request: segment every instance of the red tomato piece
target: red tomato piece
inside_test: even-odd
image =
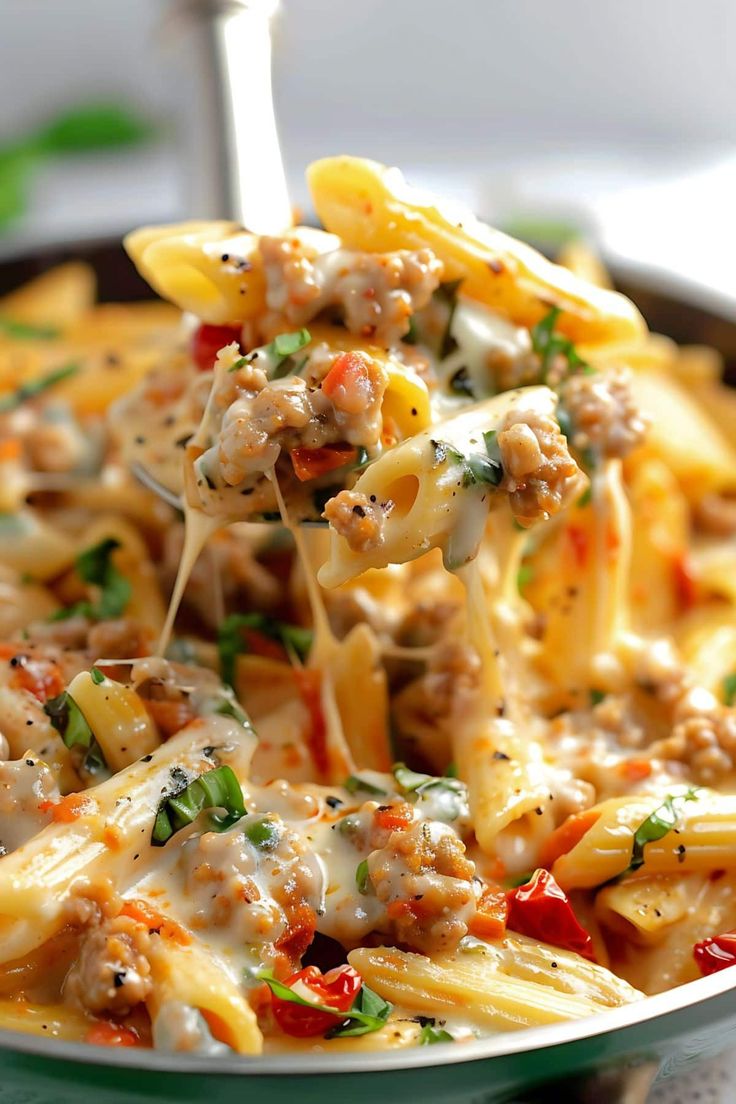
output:
[[[321,384],[322,391],[334,404],[337,408],[350,413],[358,413],[368,405],[373,395],[373,386],[370,367],[364,355],[358,352],[350,351],[339,354]]]
[[[399,804],[380,806],[375,810],[374,817],[376,825],[381,828],[391,830],[401,830],[413,822],[413,807],[406,801]]]
[[[316,966],[310,966],[292,975],[283,984],[292,987],[298,982],[314,995],[315,1003],[336,1010],[337,1014],[293,1003],[272,994],[272,1006],[274,1017],[282,1031],[294,1037],[300,1038],[323,1034],[328,1030],[342,1022],[343,1017],[338,1013],[347,1013],[352,1006],[362,986],[362,978],[351,966],[342,966],[329,971],[324,976]]]
[[[578,921],[566,895],[549,872],[538,868],[529,882],[511,891],[508,895],[509,908],[508,927],[512,930],[566,950],[573,951],[590,960],[595,961],[591,937]]]
[[[311,449],[301,447],[293,449],[289,452],[295,474],[300,482],[305,482],[344,466],[357,458],[357,450],[349,445],[328,445]]]
[[[482,939],[497,939],[502,938],[505,932],[509,910],[509,905],[505,891],[497,885],[487,885],[478,901],[475,915],[470,921],[468,929],[470,934]]]
[[[100,1020],[91,1026],[86,1036],[85,1041],[91,1044],[96,1045],[123,1047],[133,1047],[141,1045],[141,1041],[137,1033],[132,1029],[113,1022]]]
[[[213,367],[219,350],[233,342],[240,344],[242,331],[242,326],[224,326],[201,324],[195,332],[192,339],[191,350],[192,358],[200,371],[210,371]]]
[[[736,931],[730,931],[714,937],[708,938],[695,944],[693,950],[693,955],[702,975],[706,976],[736,964]]]

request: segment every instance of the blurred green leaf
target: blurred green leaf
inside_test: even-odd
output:
[[[27,210],[32,174],[45,158],[108,149],[137,144],[151,137],[155,129],[151,123],[123,105],[100,102],[75,107],[65,111],[25,137],[0,146],[0,233]]]
[[[35,149],[50,154],[64,154],[98,150],[139,143],[152,135],[153,129],[150,123],[121,105],[99,103],[73,108],[60,115],[38,131],[33,143]]]

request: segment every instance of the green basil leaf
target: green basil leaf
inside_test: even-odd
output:
[[[453,1036],[445,1030],[436,1028],[433,1024],[427,1023],[422,1025],[418,1045],[422,1046],[454,1041]]]
[[[61,693],[44,704],[44,711],[50,719],[53,726],[60,734],[66,746],[70,748],[76,746],[90,748],[94,739],[92,731],[81,711],[67,691]]]
[[[102,684],[105,680],[105,676],[102,671],[99,670],[99,668],[92,666],[90,673],[93,682],[97,685]]]
[[[736,704],[736,673],[733,673],[726,676],[723,680],[723,691],[724,703],[728,706],[732,706]]]
[[[79,602],[71,607],[56,612],[48,620],[64,620],[76,615],[81,615],[96,620],[104,620],[118,618],[124,611],[130,598],[132,590],[130,582],[117,568],[111,558],[112,552],[121,545],[115,538],[108,538],[85,550],[77,558],[75,566],[80,578],[85,582],[100,588],[100,595],[97,604],[86,601]]]
[[[364,792],[374,796],[387,796],[387,791],[355,775],[350,775],[342,785],[351,793]]]
[[[456,793],[465,793],[465,785],[456,778],[451,776],[432,776],[412,771],[402,763],[396,763],[392,769],[393,774],[400,789],[404,794],[419,793],[434,788],[443,788]]]
[[[224,765],[208,771],[164,798],[157,811],[151,839],[152,846],[162,846],[178,831],[194,821],[204,809],[223,808],[226,816],[212,815],[211,825],[214,830],[226,830],[246,815],[241,786],[237,777],[229,766]]]
[[[149,137],[153,129],[149,123],[121,105],[100,103],[75,107],[59,115],[42,129],[33,140],[33,149],[48,154],[68,154],[135,144]]]
[[[365,895],[368,893],[370,885],[369,869],[367,859],[363,859],[357,866],[355,876],[355,881],[360,894]]]
[[[325,1034],[325,1038],[352,1037],[357,1037],[380,1030],[385,1024],[393,1006],[382,998],[367,986],[363,984],[352,1007],[347,1014],[347,1021],[341,1025],[331,1029]]]
[[[277,980],[270,969],[263,969],[256,972],[255,976],[266,983],[274,996],[284,1001],[336,1016],[343,1022],[326,1032],[325,1038],[358,1036],[378,1030],[384,1025],[393,1007],[364,985],[359,992],[353,1005],[349,1011],[344,1012],[329,1006],[310,1001],[298,995],[288,986]]]
[[[449,356],[457,347],[457,343],[451,332],[457,306],[459,289],[462,283],[462,278],[441,283],[434,293],[434,299],[447,305],[447,316],[444,330],[440,339],[438,350],[438,354],[441,360]]]
[[[540,358],[543,381],[556,358],[559,354],[565,358],[569,372],[582,371],[588,373],[593,371],[592,367],[579,356],[571,340],[554,331],[561,312],[559,308],[553,307],[545,317],[533,327],[530,332],[533,350]]]
[[[79,371],[79,365],[70,364],[54,370],[41,377],[24,383],[14,391],[0,397],[0,413],[7,413],[16,409],[26,402],[66,379],[71,377]]]
[[[458,395],[466,396],[472,399],[476,399],[476,393],[473,381],[468,371],[467,367],[463,366],[454,373],[449,382],[450,391]]]
[[[534,567],[530,564],[522,564],[517,571],[517,589],[521,592],[532,581],[534,574]]]
[[[49,340],[59,336],[60,332],[56,327],[34,325],[4,317],[0,317],[0,331],[12,338],[22,340]]]
[[[698,799],[699,789],[691,786],[683,795],[667,795],[664,801],[643,821],[634,834],[631,861],[628,867],[622,873],[621,877],[637,870],[644,864],[644,849],[648,843],[657,841],[663,838],[677,825],[682,805],[686,802]]]
[[[248,653],[249,649],[243,630],[248,629],[257,630],[292,651],[303,661],[307,658],[313,639],[312,630],[282,622],[261,613],[254,612],[245,614],[234,613],[225,618],[219,625],[217,642],[221,676],[224,682],[232,687],[235,682],[237,656]]]

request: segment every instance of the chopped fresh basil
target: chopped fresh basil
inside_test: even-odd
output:
[[[20,321],[16,321],[9,318],[0,317],[0,331],[12,338],[23,340],[50,340],[59,336],[60,332],[56,327],[33,325]]]
[[[418,1045],[422,1046],[454,1041],[453,1036],[445,1030],[436,1028],[433,1023],[423,1023],[421,1030]]]
[[[70,748],[75,746],[90,747],[94,739],[92,731],[78,706],[67,692],[62,693],[44,703],[44,711],[50,719],[53,726],[60,734],[66,746]]]
[[[591,503],[592,497],[592,485],[589,484],[588,486],[578,499],[576,505],[580,509],[587,507]]]
[[[99,602],[81,601],[69,608],[58,611],[51,616],[50,621],[64,620],[77,615],[85,616],[94,620],[103,620],[117,618],[122,614],[129,601],[132,590],[130,582],[116,567],[112,560],[112,552],[121,546],[115,538],[108,538],[82,552],[76,559],[76,570],[83,582],[100,587]]]
[[[458,779],[458,770],[457,765],[454,761],[449,763],[445,770],[444,775],[447,778]]]
[[[224,765],[209,770],[165,797],[157,810],[151,840],[152,846],[163,846],[176,832],[192,823],[204,809],[223,808],[226,815],[211,814],[210,826],[213,830],[222,831],[231,827],[246,814],[241,787],[236,775],[229,766]]]
[[[91,667],[90,673],[92,680],[94,684],[98,685],[105,681],[105,674],[96,667]]]
[[[451,333],[458,300],[458,294],[462,279],[458,279],[441,283],[434,293],[434,298],[437,302],[444,303],[447,307],[447,314],[445,326],[438,347],[438,355],[442,361],[451,354],[457,347],[457,342]]]
[[[27,382],[8,394],[0,396],[0,413],[7,413],[16,409],[26,402],[80,371],[78,365],[70,364],[54,370],[41,377]]]
[[[476,393],[472,378],[470,376],[467,367],[463,366],[454,373],[449,382],[450,391],[458,395],[463,395],[472,398],[476,398]]]
[[[290,364],[290,358],[310,343],[311,339],[311,334],[305,327],[296,332],[279,334],[267,345],[255,350],[241,357],[229,368],[228,372],[233,372],[248,364],[258,360],[260,354],[270,362],[269,378],[274,379],[280,379],[304,368],[304,360],[298,365]]]
[[[42,128],[32,140],[35,151],[51,154],[66,154],[122,146],[141,142],[152,135],[154,129],[150,123],[124,106],[112,103],[91,104],[76,106],[66,110]]]
[[[607,697],[606,692],[593,688],[591,688],[589,692],[591,706],[593,707],[601,703]]]
[[[448,442],[432,439],[431,444],[433,448],[435,465],[440,465],[448,460],[462,468],[462,486],[485,485],[498,486],[502,481],[504,473],[495,431],[483,432],[483,437],[486,453],[474,452],[467,457]]]
[[[676,827],[682,806],[685,802],[697,800],[699,795],[698,787],[690,787],[684,794],[676,795],[667,795],[663,803],[659,806],[643,821],[634,834],[631,861],[628,867],[623,871],[621,876],[634,872],[644,864],[644,848],[648,843],[660,840]]]
[[[411,800],[418,800],[423,803],[432,802],[431,818],[451,823],[467,813],[467,789],[464,783],[456,778],[446,776],[431,776],[413,771],[400,762],[393,766],[393,774],[401,793]]]
[[[229,686],[234,686],[236,673],[236,660],[238,655],[247,654],[249,649],[243,630],[248,629],[256,630],[283,645],[287,651],[292,651],[302,660],[306,659],[312,644],[313,634],[311,630],[279,621],[261,613],[254,612],[245,614],[232,613],[222,621],[218,628],[218,652],[220,660],[221,677]]]
[[[727,706],[732,706],[736,704],[736,673],[733,673],[726,676],[723,680],[723,693],[724,701]]]
[[[355,775],[350,775],[343,784],[345,789],[350,793],[363,792],[376,796],[387,796],[387,791]]]
[[[408,329],[401,339],[405,344],[412,345],[416,345],[419,339],[418,331],[414,315],[413,314],[409,316],[408,323]]]
[[[522,564],[519,568],[517,574],[517,588],[521,593],[528,584],[532,581],[534,574],[534,570],[532,564]]]
[[[539,356],[541,362],[542,378],[545,379],[556,357],[561,355],[566,361],[569,372],[581,371],[586,372],[592,371],[591,367],[578,355],[571,340],[555,332],[555,327],[561,312],[560,308],[553,307],[545,317],[530,330],[533,351]]]
[[[325,1038],[348,1037],[358,1036],[374,1032],[384,1026],[392,1009],[391,1005],[366,986],[362,986],[351,1009],[346,1012],[301,997],[288,986],[276,979],[271,970],[263,969],[256,972],[255,976],[267,984],[273,995],[280,1000],[330,1014],[339,1018],[342,1022],[326,1032]]]
[[[355,876],[355,881],[359,892],[363,895],[368,893],[370,884],[369,871],[367,859],[363,859],[357,866]]]

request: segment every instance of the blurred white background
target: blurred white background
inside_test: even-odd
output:
[[[489,0],[283,0],[275,44],[275,84],[282,140],[295,200],[305,203],[301,174],[306,161],[331,151],[360,153],[402,165],[410,177],[471,201],[485,216],[503,220],[532,214],[567,218],[591,231],[613,255],[689,279],[730,299],[730,272],[725,268],[726,243],[736,246],[733,194],[736,189],[736,87],[731,47],[736,38],[735,0]],[[0,251],[8,253],[30,243],[120,232],[139,222],[175,218],[187,213],[187,166],[179,136],[186,125],[191,82],[179,52],[176,25],[163,17],[173,4],[164,0],[0,0],[0,138],[10,138],[62,105],[100,95],[126,100],[163,125],[163,138],[148,148],[52,165],[35,179],[30,213],[0,238]]]

